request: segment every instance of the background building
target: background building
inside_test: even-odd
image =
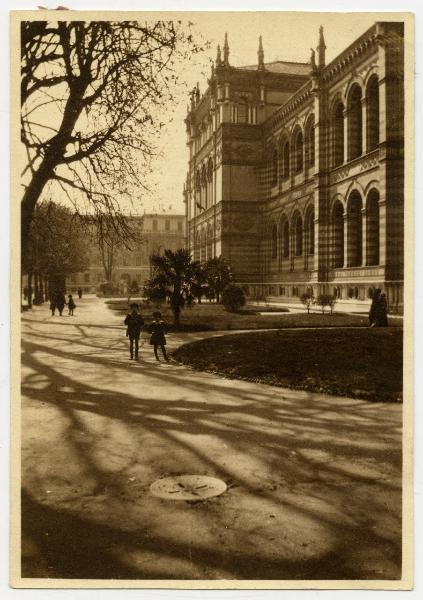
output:
[[[139,232],[140,241],[131,244],[130,250],[121,246],[115,249],[114,264],[112,282],[117,286],[136,281],[141,289],[150,276],[150,256],[155,253],[162,253],[166,249],[176,250],[185,246],[185,215],[155,214],[146,214],[141,217],[127,217]],[[105,272],[102,259],[102,254],[97,243],[93,239],[90,254],[90,266],[84,273],[77,273],[69,276],[66,283],[68,290],[76,290],[79,286],[86,292],[95,292],[100,284],[105,281]]]
[[[262,42],[260,38],[257,65],[238,68],[230,66],[228,41],[226,37],[222,55],[220,49],[204,95],[197,88],[192,94],[186,121],[190,159],[184,194],[186,209],[188,246],[196,259],[205,260],[211,256],[223,255],[230,263],[237,280],[245,286],[251,296],[292,300],[306,291],[332,293],[347,304],[367,301],[375,287],[384,288],[391,310],[401,310],[403,302],[403,229],[404,207],[403,178],[404,173],[403,23],[378,22],[329,63],[325,63],[325,41],[321,27],[317,52],[313,51],[309,63],[275,62],[265,64]]]

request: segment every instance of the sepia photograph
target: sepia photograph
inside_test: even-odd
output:
[[[405,589],[412,588],[412,334],[414,22],[411,13],[213,12],[81,12],[63,9],[11,12],[12,218],[12,449],[11,585],[15,587],[121,587]]]

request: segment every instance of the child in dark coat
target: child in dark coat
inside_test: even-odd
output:
[[[71,316],[75,315],[74,314],[74,310],[76,307],[76,305],[73,299],[73,298],[72,294],[69,294],[68,297],[68,314]]]
[[[166,340],[165,336],[166,330],[166,325],[161,316],[161,312],[154,312],[153,315],[153,321],[151,327],[151,331],[150,344],[153,345],[155,357],[157,361],[159,361],[158,350],[159,345],[160,347],[164,358],[168,363],[168,359],[165,347],[166,345]]]
[[[127,327],[126,335],[129,337],[130,345],[130,359],[138,360],[139,348],[139,340],[141,332],[141,329],[144,323],[142,316],[138,313],[139,305],[133,302],[130,306],[131,311],[126,317],[124,323]],[[135,356],[134,353],[134,346],[135,348]]]

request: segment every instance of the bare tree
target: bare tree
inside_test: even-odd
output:
[[[145,177],[154,148],[153,139],[163,125],[158,116],[159,108],[172,101],[175,86],[181,83],[177,68],[182,61],[203,49],[194,42],[188,26],[184,27],[180,21],[134,22],[53,22],[22,22],[21,31],[22,71],[21,86],[21,139],[26,149],[27,163],[23,173],[24,190],[21,208],[23,249],[27,241],[30,224],[35,206],[49,181],[59,185],[71,201],[84,197],[92,214],[119,215],[119,200],[147,187]]]
[[[116,215],[102,214],[90,218],[86,217],[85,222],[92,237],[94,242],[98,247],[106,281],[110,283],[113,279],[113,273],[119,251],[126,250],[132,251],[136,245],[146,244],[143,238],[143,217],[131,217],[121,213]]]

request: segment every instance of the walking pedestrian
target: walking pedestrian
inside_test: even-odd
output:
[[[130,306],[131,312],[127,314],[124,323],[127,326],[126,335],[129,339],[130,359],[138,360],[139,354],[139,342],[141,331],[144,321],[142,317],[139,313],[139,305],[136,303],[132,303]]]
[[[373,295],[371,307],[369,313],[369,323],[370,327],[384,327],[388,326],[387,312],[388,310],[387,302],[385,293],[382,293],[380,288],[377,288]]]
[[[64,295],[63,291],[59,291],[56,295],[55,304],[59,312],[59,315],[62,316],[63,310],[66,303],[65,295]]]
[[[82,297],[82,289],[83,288],[79,287],[77,289],[78,298],[81,299]]]
[[[379,322],[378,326],[383,327],[387,327],[388,325],[388,320],[387,316],[388,308],[387,302],[386,295],[385,293],[382,293],[379,298],[378,317]]]
[[[153,321],[151,327],[151,331],[150,344],[153,345],[155,357],[158,362],[159,360],[158,351],[158,347],[160,347],[164,358],[168,363],[168,358],[165,347],[166,345],[166,340],[165,336],[166,330],[166,325],[163,320],[160,312],[153,312]]]
[[[377,325],[378,309],[378,305],[381,292],[380,288],[376,288],[373,293],[371,305],[369,313],[369,326],[372,327],[378,326]]]
[[[68,315],[73,316],[74,314],[74,310],[76,307],[76,305],[73,299],[73,298],[72,294],[69,294],[68,297],[68,304],[67,302],[68,308]]]

